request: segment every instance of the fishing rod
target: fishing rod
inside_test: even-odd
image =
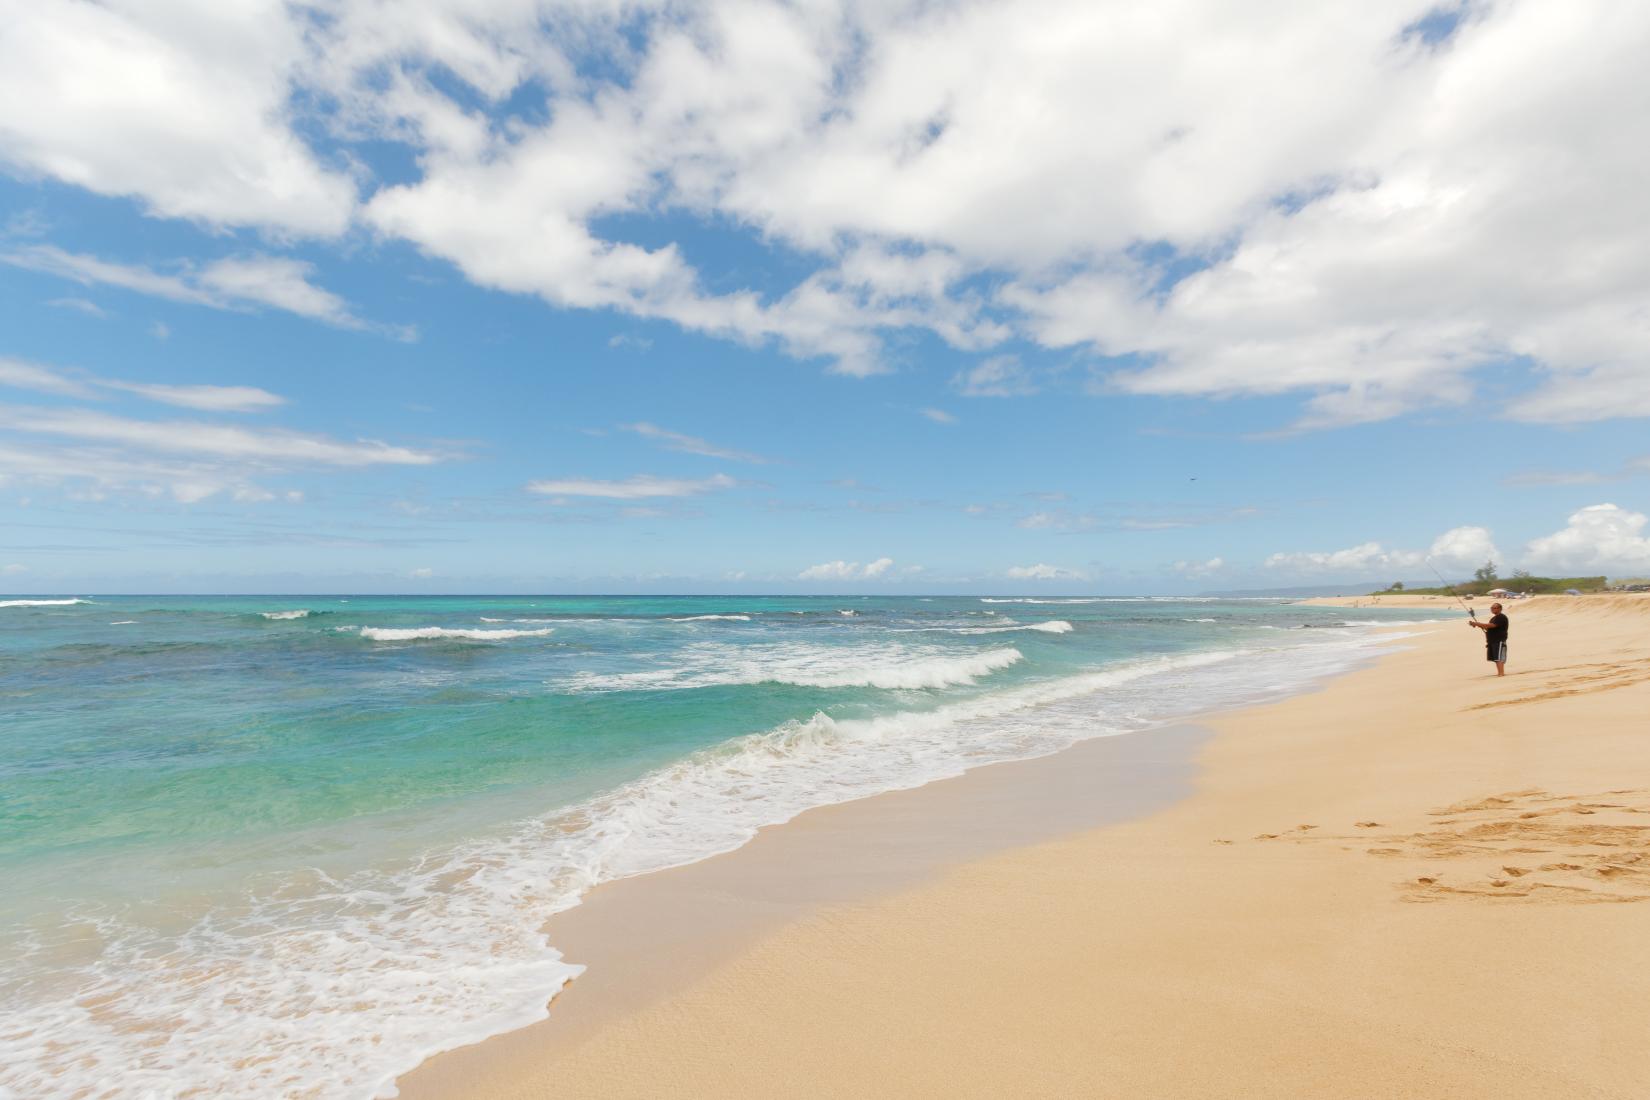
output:
[[[1467,611],[1471,620],[1476,623],[1476,615],[1474,610],[1444,578],[1434,565],[1429,557],[1424,559],[1431,570],[1438,578],[1442,587],[1449,591]]]

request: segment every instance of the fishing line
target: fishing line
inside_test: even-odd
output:
[[[1476,615],[1474,610],[1444,578],[1434,565],[1429,557],[1423,558],[1439,580],[1442,587],[1449,591],[1468,612],[1469,618],[1476,622]]]

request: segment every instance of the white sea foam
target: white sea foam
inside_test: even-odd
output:
[[[859,614],[858,610],[848,609],[843,609],[838,611],[838,614],[842,616],[851,617],[858,616]]]
[[[1375,649],[1369,636],[1334,636],[1338,641],[1138,659],[1080,675],[1016,687],[933,709],[855,721],[820,714],[706,749],[581,804],[533,818],[502,835],[431,853],[412,866],[333,879],[314,871],[265,885],[243,910],[215,912],[179,935],[135,928],[110,915],[83,929],[103,944],[101,956],[67,977],[58,996],[14,998],[0,1027],[0,1095],[103,1096],[117,1080],[124,1095],[386,1096],[395,1077],[431,1055],[544,1018],[548,999],[583,968],[564,960],[541,932],[546,915],[570,908],[596,884],[697,861],[739,847],[762,827],[787,820],[807,808],[920,785],[989,762],[1045,755],[1084,739],[1123,732],[1264,694],[1294,689]]]
[[[1184,618],[1180,621],[1192,623],[1214,623],[1219,620],[1212,618]]]
[[[1071,623],[1063,620],[1050,620],[1036,623],[971,627],[945,627],[931,628],[953,633],[971,635],[979,635],[1026,631],[1054,634],[1063,634],[1072,632],[1074,628]]]
[[[111,622],[109,625],[135,625],[138,620],[123,620]]]
[[[481,641],[502,641],[517,638],[549,635],[554,632],[552,628],[525,630],[503,629],[470,629],[433,627],[395,628],[359,627],[359,633],[370,640],[387,642],[400,641],[454,639]]]
[[[991,604],[1065,605],[1079,605],[1112,602],[1131,602],[1127,599],[1099,598],[981,598],[979,602]]]
[[[881,646],[830,647],[805,645],[749,646],[738,647],[704,646],[687,648],[678,655],[679,664],[669,668],[607,674],[581,672],[568,687],[576,691],[666,690],[769,683],[828,688],[866,687],[893,690],[935,689],[968,684],[1023,660],[1019,650],[1007,647],[962,654],[929,647]]]
[[[733,621],[746,622],[751,621],[751,616],[743,614],[705,614],[683,617],[674,617],[669,620],[675,622],[724,621]]]
[[[0,608],[17,607],[33,607],[66,606],[92,603],[89,599],[71,598],[69,599],[20,599],[0,601]]]
[[[310,616],[312,612],[307,609],[295,609],[260,613],[264,619],[278,621],[302,619]]]

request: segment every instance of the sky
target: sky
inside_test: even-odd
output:
[[[1650,575],[1650,8],[1633,0],[1229,3],[649,0],[0,0],[0,590],[13,593],[246,592],[1180,593],[1390,580],[1464,576],[1486,560],[1545,574]]]

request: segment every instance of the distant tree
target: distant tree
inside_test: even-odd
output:
[[[1497,565],[1491,560],[1487,560],[1482,566],[1475,570],[1474,575],[1475,580],[1479,582],[1491,582],[1497,580]]]
[[[1405,587],[1404,583],[1401,581],[1395,581],[1389,586],[1389,590],[1396,592],[1403,591]]]
[[[1512,579],[1517,580],[1527,580],[1532,578],[1533,574],[1526,569],[1517,569],[1512,575]]]

